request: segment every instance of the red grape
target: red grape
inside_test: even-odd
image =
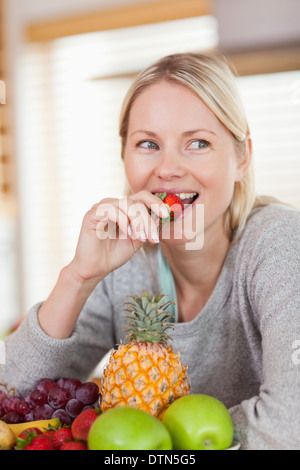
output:
[[[32,410],[24,416],[24,422],[29,422],[34,421],[34,417],[33,410]]]
[[[29,393],[22,399],[29,405],[30,409],[33,409],[35,405],[34,404],[31,400],[30,398],[30,394],[32,393]]]
[[[51,418],[54,411],[54,409],[48,404],[44,404],[40,406],[35,407],[33,411],[34,420],[42,420],[49,419]]]
[[[58,418],[60,421],[62,425],[66,425],[67,426],[71,425],[73,420],[72,419],[68,414],[65,409],[56,409],[52,415],[52,418]]]
[[[56,386],[57,386],[55,381],[52,379],[46,378],[44,378],[40,380],[36,386],[36,389],[48,395],[52,388],[53,388]]]
[[[4,413],[7,413],[11,412],[16,411],[17,404],[19,403],[20,399],[20,398],[13,396],[9,396],[3,400],[2,405],[2,406]]]
[[[24,417],[20,414],[15,411],[11,411],[11,412],[6,413],[3,419],[7,424],[12,424],[21,423],[24,421]]]
[[[48,403],[51,407],[55,409],[64,408],[67,403],[71,397],[68,391],[62,388],[57,387],[53,387],[55,388],[52,388],[48,395]]]
[[[69,400],[65,408],[70,417],[73,418],[77,417],[80,412],[82,411],[83,407],[84,406],[82,402],[75,398],[71,398],[73,399]]]
[[[39,406],[43,405],[47,403],[47,396],[45,393],[38,390],[33,390],[30,394],[30,400],[35,406]]]
[[[81,384],[81,381],[77,379],[73,378],[62,378],[57,381],[57,385],[62,388],[63,388],[69,392],[72,398],[75,398],[76,392],[76,391]]]
[[[92,382],[81,383],[80,379],[63,377],[55,380],[45,377],[39,380],[35,388],[24,397],[18,397],[7,393],[0,389],[0,418],[10,424],[17,423],[48,419],[58,417],[64,425],[71,425],[73,421],[84,409],[93,408],[98,404],[99,396],[99,386]]]
[[[56,383],[56,386],[61,388],[65,388],[65,383],[70,379],[63,377],[62,377],[58,379]]]
[[[97,399],[99,395],[99,389],[98,385],[92,382],[87,382],[78,387],[78,388],[76,392],[76,398],[80,401],[85,405],[89,405],[94,403]]]
[[[16,411],[21,414],[24,415],[25,415],[30,412],[30,407],[28,403],[24,400],[20,400],[16,407]]]

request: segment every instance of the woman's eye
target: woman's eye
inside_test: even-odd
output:
[[[152,141],[145,140],[140,142],[137,145],[138,147],[150,150],[155,150],[159,148],[157,144],[156,143]]]
[[[188,146],[188,148],[193,150],[194,149],[200,149],[209,147],[209,143],[205,140],[203,139],[199,139],[194,141]]]

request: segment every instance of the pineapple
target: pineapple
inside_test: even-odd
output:
[[[129,312],[125,332],[129,333],[126,337],[128,344],[120,344],[117,350],[113,351],[105,368],[101,389],[102,400],[101,407],[103,412],[113,407],[124,406],[139,408],[155,416],[159,417],[174,400],[189,393],[190,389],[190,384],[187,372],[187,368],[182,365],[179,353],[175,354],[172,348],[166,342],[171,339],[166,333],[167,329],[174,326],[168,321],[172,315],[167,309],[173,302],[165,300],[167,296],[160,293],[156,296],[151,296],[144,290],[141,296],[129,296],[130,301],[125,304],[125,312]]]

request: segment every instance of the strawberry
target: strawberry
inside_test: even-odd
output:
[[[21,432],[18,436],[19,439],[25,439],[30,435],[34,433],[36,433],[36,435],[42,434],[42,432],[39,428],[35,427],[30,427]]]
[[[182,213],[184,209],[184,205],[180,197],[175,194],[168,194],[165,192],[157,196],[169,207],[170,211],[168,217],[162,218],[160,218],[160,225],[161,223],[160,230],[164,224],[174,220],[177,217]],[[152,213],[154,216],[155,221],[158,217]]]
[[[60,449],[63,444],[68,441],[73,441],[73,436],[70,428],[66,427],[63,427],[55,431],[52,437],[52,442],[55,449]]]
[[[171,210],[170,211],[170,220],[172,221],[176,218],[183,212],[184,208],[184,207],[183,203],[180,197],[175,194],[169,194],[165,195],[165,193],[161,196],[164,196],[162,200],[163,200],[164,204],[168,205]]]
[[[53,441],[56,430],[55,431],[50,429],[51,430],[46,430],[43,434],[49,437],[51,441],[54,448],[55,448],[54,442]]]
[[[55,450],[50,438],[46,435],[44,433],[38,434],[34,431],[31,433],[27,433],[26,438],[22,438],[18,437],[16,441],[15,450]]]
[[[87,445],[87,444],[81,441],[72,441],[68,442],[65,442],[60,448],[60,450],[88,450]]]
[[[52,444],[51,439],[47,436],[42,434],[35,437],[34,437],[30,443],[24,447],[24,450],[54,450],[54,446]]]
[[[86,409],[79,414],[74,420],[72,424],[71,428],[73,439],[82,441],[87,442],[89,431],[95,419],[99,416],[100,410],[92,408]]]

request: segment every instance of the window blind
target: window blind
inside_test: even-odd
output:
[[[96,202],[104,197],[121,195],[125,184],[118,133],[118,122],[121,103],[135,73],[163,55],[178,52],[214,49],[218,43],[218,26],[214,17],[207,16],[119,30],[101,32],[69,37],[42,44],[30,44],[24,49],[22,68],[22,101],[18,103],[22,132],[18,163],[20,175],[19,182],[21,224],[21,242],[23,258],[24,307],[26,311],[36,302],[45,298],[53,287],[60,269],[71,260],[75,249],[83,215]],[[299,123],[300,113],[293,86],[300,81],[300,72],[289,74],[240,78],[239,83],[249,117],[254,143],[256,169],[259,191],[279,196],[293,203],[300,203],[299,186]]]
[[[243,77],[239,77],[238,81],[240,92],[246,108],[253,144],[253,153],[257,193],[271,195],[300,208],[300,71],[289,72]]]

